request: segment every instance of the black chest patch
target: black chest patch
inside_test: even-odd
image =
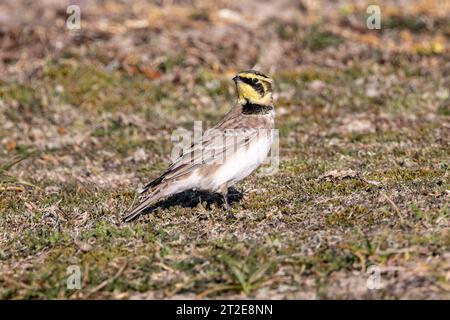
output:
[[[247,103],[243,105],[243,109],[242,113],[245,114],[267,114],[271,111],[273,110],[273,106],[269,105],[254,104],[249,102],[247,102]]]

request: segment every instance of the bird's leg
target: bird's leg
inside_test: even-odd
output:
[[[224,204],[228,214],[227,213],[227,218],[231,219],[235,219],[236,218],[232,212],[231,206],[230,205],[228,201],[228,195],[224,193],[222,193]]]
[[[232,209],[228,201],[228,187],[226,182],[220,189],[219,192],[222,195],[224,204],[227,212],[227,218],[230,219],[236,219],[235,215],[232,213]]]

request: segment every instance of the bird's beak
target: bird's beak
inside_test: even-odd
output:
[[[236,76],[231,79],[236,83],[238,80],[239,82],[239,76],[236,75]]]

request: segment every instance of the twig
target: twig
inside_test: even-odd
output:
[[[196,296],[196,299],[202,299],[211,294],[217,292],[226,290],[237,289],[240,287],[236,285],[221,285],[207,289],[200,293]]]
[[[106,280],[101,283],[97,286],[91,290],[89,292],[87,295],[88,296],[93,294],[101,290],[108,285],[108,284],[113,282],[122,275],[128,265],[128,261],[127,261],[112,278]]]
[[[158,266],[167,271],[175,273],[176,271],[172,268],[168,266],[161,262],[156,262],[155,265]]]

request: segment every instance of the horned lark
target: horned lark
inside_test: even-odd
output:
[[[135,218],[147,208],[162,198],[187,190],[199,190],[220,193],[230,218],[234,218],[229,204],[227,193],[229,187],[248,176],[264,161],[268,154],[273,140],[274,117],[275,115],[272,96],[272,79],[259,72],[250,70],[239,72],[233,79],[236,86],[238,98],[237,103],[221,121],[212,128],[205,131],[201,139],[195,143],[175,161],[160,176],[143,187],[140,192],[147,194],[138,206],[127,213],[123,220],[127,222]]]

